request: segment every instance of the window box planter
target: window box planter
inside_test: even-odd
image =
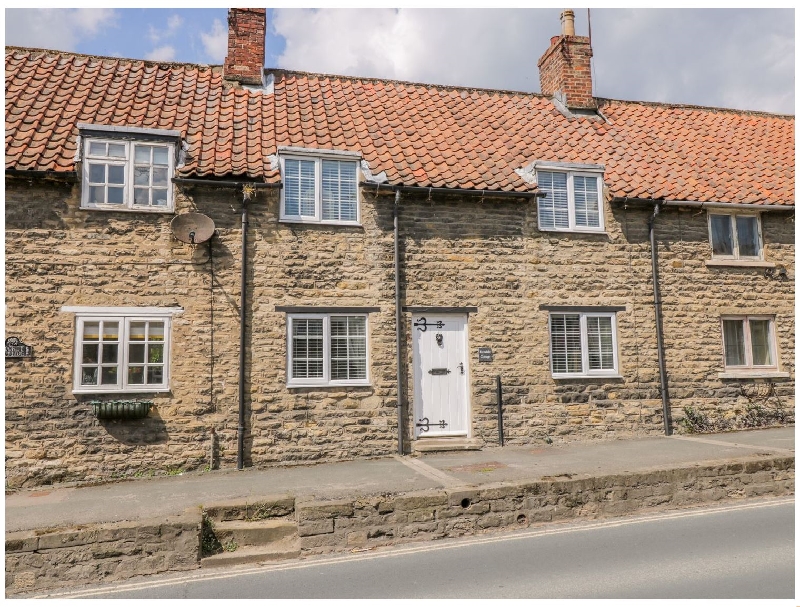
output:
[[[94,401],[90,402],[95,416],[99,419],[121,420],[140,419],[147,416],[153,404],[152,401],[128,400],[114,400],[112,401]]]

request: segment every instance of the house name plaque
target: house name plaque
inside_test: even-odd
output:
[[[18,358],[33,357],[33,350],[32,346],[26,345],[22,341],[15,337],[10,337],[5,340],[5,358]]]
[[[493,355],[491,347],[479,347],[478,352],[479,362],[493,362]]]

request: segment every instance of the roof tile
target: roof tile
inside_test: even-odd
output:
[[[766,204],[794,204],[794,117],[707,108],[598,99],[602,119],[564,116],[543,95],[457,88],[378,80],[275,71],[274,94],[231,87],[222,80],[219,70],[208,66],[148,62],[6,47],[6,168],[18,169],[72,171],[78,121],[179,130],[190,147],[181,174],[205,176],[241,175],[271,181],[280,178],[267,159],[281,145],[342,149],[361,152],[374,174],[385,170],[390,181],[410,185],[527,191],[535,189],[514,171],[536,160],[604,164],[604,182],[615,196],[646,197]]]

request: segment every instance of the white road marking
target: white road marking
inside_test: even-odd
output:
[[[394,454],[394,458],[408,467],[432,480],[436,481],[447,487],[458,487],[468,484],[455,477],[449,475],[415,458],[403,457]]]
[[[671,438],[680,440],[684,440],[711,444],[758,450],[763,452],[764,451],[780,453],[788,455],[794,455],[795,453],[794,449],[787,449],[775,447],[762,446],[726,441],[717,440],[713,439],[694,436],[672,435]]]
[[[710,515],[725,512],[758,509],[779,506],[794,503],[794,496],[721,506],[696,508],[590,522],[548,523],[546,527],[511,533],[451,540],[443,540],[435,544],[423,544],[398,548],[390,546],[387,551],[318,557],[311,557],[306,561],[233,568],[224,572],[213,574],[203,571],[198,571],[165,580],[125,583],[111,587],[41,594],[24,598],[81,598],[134,590],[170,586],[200,581],[208,581],[232,578],[242,576],[301,569],[381,558],[385,558],[452,549],[467,546],[512,541],[536,537],[573,533],[604,528],[613,528],[644,523]]]

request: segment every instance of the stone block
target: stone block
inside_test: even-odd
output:
[[[347,500],[339,501],[317,501],[300,503],[296,505],[296,515],[299,522],[307,520],[343,517],[353,516],[354,512],[353,502]]]
[[[416,510],[448,504],[448,495],[443,491],[428,491],[424,492],[409,493],[395,497],[395,508],[399,511],[405,511]]]
[[[298,532],[301,538],[302,537],[324,534],[333,533],[334,529],[334,519],[307,520],[300,522],[298,526]]]

